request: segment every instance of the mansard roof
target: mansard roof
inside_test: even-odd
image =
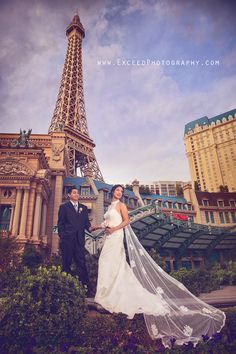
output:
[[[66,177],[64,180],[64,186],[66,185],[68,186],[75,185],[78,189],[83,185],[87,184],[87,181],[85,177]],[[98,191],[101,190],[106,190],[110,192],[113,186],[113,184],[109,184],[102,181],[97,180],[93,180],[94,183]],[[137,199],[137,198],[134,193],[134,192],[127,189],[125,189],[124,192],[124,196],[129,196],[127,197],[132,198]]]
[[[236,192],[211,192],[195,191],[197,200],[198,200],[198,204],[202,205],[202,200],[208,200],[209,202],[209,206],[218,206],[218,202],[219,200],[223,200],[225,206],[230,206],[230,204],[229,202],[233,200],[236,202]]]
[[[218,121],[222,122],[223,118],[226,118],[227,121],[231,115],[232,116],[234,120],[236,116],[236,109],[232,109],[234,110],[231,110],[216,116],[211,118],[209,118],[206,116],[200,118],[190,122],[185,125],[185,130],[184,134],[187,134],[193,130],[194,130],[195,126],[198,125],[203,127],[204,126],[211,126],[209,125],[214,124]]]

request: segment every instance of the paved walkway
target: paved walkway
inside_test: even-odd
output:
[[[236,286],[225,286],[224,288],[210,292],[211,293],[204,293],[200,294],[199,298],[205,302],[216,307],[224,308],[234,306],[236,306]],[[103,313],[109,313],[105,310],[99,305],[95,303],[93,298],[87,298],[86,300],[89,308],[90,310],[94,310]]]
[[[236,306],[236,286],[226,286],[221,289],[213,291],[209,293],[204,293],[199,296],[203,301],[207,303],[216,307],[225,307]]]

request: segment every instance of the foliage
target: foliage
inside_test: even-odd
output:
[[[219,191],[222,192],[229,192],[228,186],[226,185],[220,185],[219,187]]]
[[[50,266],[54,266],[58,267],[62,265],[62,258],[60,248],[58,253],[53,253],[50,257],[46,259],[45,264],[45,265]]]
[[[148,251],[149,255],[152,257],[156,264],[157,263],[162,269],[166,270],[166,264],[163,258],[158,254],[156,249],[152,248],[152,249]]]
[[[196,295],[198,295],[203,292],[208,292],[220,288],[221,285],[236,285],[236,262],[230,261],[223,265],[217,264],[213,265],[210,269],[194,269],[188,270],[184,268],[181,268],[177,271],[172,272],[171,275],[172,276],[184,284],[190,291]]]
[[[85,297],[85,292],[83,288],[78,285],[78,279],[61,272],[60,268],[52,267],[48,269],[40,267],[33,276],[27,268],[18,278],[18,285],[14,292],[8,297],[0,307],[0,337],[1,349],[6,351],[10,345],[17,353],[19,349],[35,346],[39,346],[56,345],[69,342],[71,344],[77,340],[78,336],[78,328],[80,328],[80,323],[86,312]]]
[[[198,181],[194,181],[194,190],[197,191],[201,191],[201,189],[200,185]]]
[[[23,268],[20,266],[16,268],[14,267],[10,267],[5,270],[6,271],[0,272],[0,293],[2,298],[5,297],[10,297],[16,290],[18,286],[19,281],[19,277],[24,273],[24,268]]]
[[[149,187],[147,186],[141,185],[139,189],[139,193],[142,194],[147,195],[151,195],[151,192]]]
[[[150,353],[181,354],[188,353],[206,354],[210,353],[217,354],[227,354],[236,352],[236,308],[227,309],[227,318],[226,325],[220,334],[218,332],[210,341],[206,336],[194,349],[192,343],[178,346],[172,341],[172,349],[164,348],[160,340],[152,341],[147,332],[144,320],[142,315],[136,315],[133,320],[127,320],[126,316],[121,314],[95,314],[91,312],[86,314],[86,307],[84,302],[85,292],[78,284],[77,279],[60,272],[60,268],[53,267],[35,269],[34,274],[27,267],[20,269],[9,269],[5,276],[14,279],[12,287],[5,287],[9,295],[0,301],[0,353],[36,353],[40,354],[79,353],[87,354],[120,353]],[[187,280],[191,286],[191,281],[199,286],[208,283],[214,273],[218,279],[217,273],[220,269],[219,265],[215,265],[211,270],[194,272],[181,268],[179,275],[182,281]],[[98,256],[86,255],[90,278],[96,278]],[[233,261],[224,265],[224,271],[233,273],[236,265]],[[204,280],[208,272],[209,278]],[[152,256],[160,257],[156,253]]]
[[[43,263],[45,256],[42,250],[38,250],[35,246],[30,244],[26,244],[22,255],[22,259],[21,261],[22,265],[27,267],[31,269],[31,268],[33,269],[38,267],[43,264]]]
[[[177,185],[176,188],[177,196],[179,197],[183,197],[184,196],[183,187],[181,185]]]
[[[21,246],[17,241],[17,238],[12,236],[0,236],[0,271],[2,271],[6,269],[11,266],[15,266],[19,263],[20,259],[20,252],[22,248],[22,244]]]
[[[211,269],[211,273],[213,273],[215,278],[216,278],[220,285],[236,285],[236,262],[230,261],[228,261],[222,265],[218,264],[215,264]]]
[[[90,315],[83,318],[80,323],[77,340],[73,343],[67,342],[59,344],[55,346],[51,345],[34,347],[33,353],[44,354],[74,353],[93,354],[91,353],[102,354],[108,353],[115,354],[121,354],[126,353],[131,354],[135,353],[142,354],[154,354],[158,353],[171,354],[227,354],[236,353],[236,307],[226,311],[227,319],[226,324],[221,333],[216,333],[210,341],[207,336],[203,336],[203,340],[194,348],[191,342],[181,346],[176,345],[174,339],[170,340],[171,349],[164,348],[160,340],[152,341],[147,332],[144,320],[142,315],[138,315],[132,320],[127,320],[125,315],[120,314],[114,315],[103,315],[99,314],[95,316]]]
[[[100,254],[100,252],[96,253],[98,254],[92,255],[88,253],[86,255],[86,264],[88,272],[91,287],[91,291],[95,296],[97,284],[98,270],[98,262]]]
[[[215,277],[214,274],[205,269],[194,269],[188,270],[185,268],[181,268],[177,271],[171,272],[171,276],[172,276],[179,281],[185,285],[193,294],[198,295],[203,292],[208,292],[216,289],[219,288],[220,284],[218,278]]]

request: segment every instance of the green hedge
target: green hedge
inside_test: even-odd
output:
[[[194,269],[188,270],[185,268],[181,268],[177,271],[172,272],[171,275],[172,276],[184,284],[193,294],[198,295],[204,292],[209,292],[213,290],[219,289],[223,285],[236,285],[236,262],[230,261],[222,265],[216,264],[209,269]]]
[[[7,350],[10,344],[12,349],[16,352],[20,349],[35,346],[39,346],[56,345],[69,342],[71,344],[78,339],[78,330],[81,320],[85,316],[87,309],[85,303],[85,292],[83,288],[78,285],[78,279],[61,272],[60,268],[52,267],[48,269],[44,268],[39,268],[33,275],[25,267],[22,274],[17,277],[18,284],[15,290],[11,289],[9,296],[2,300],[0,307],[0,342],[3,350]]]
[[[185,268],[180,268],[179,270],[171,273],[171,276],[178,280],[186,286],[193,294],[198,295],[203,292],[208,292],[216,289],[219,288],[220,284],[219,280],[209,271],[208,270],[194,269],[188,270]]]
[[[5,281],[4,296],[0,301],[0,353],[36,353],[40,354],[79,353],[97,354],[108,353],[171,353],[176,354],[189,353],[208,354],[206,353],[221,354],[236,353],[236,308],[228,309],[226,313],[227,317],[226,325],[220,334],[216,334],[212,340],[199,343],[194,350],[191,343],[180,347],[173,344],[173,348],[170,350],[163,347],[160,341],[152,341],[147,332],[144,320],[142,315],[138,315],[132,320],[127,320],[125,315],[111,315],[88,313],[85,303],[85,293],[83,288],[79,286],[77,278],[61,273],[60,267],[47,267],[31,271],[26,268],[19,269],[13,277],[13,270],[10,278],[15,281]],[[198,273],[198,282],[201,278],[204,274]],[[182,276],[188,274],[181,270]],[[92,262],[98,262],[94,258]]]
[[[135,316],[134,320],[127,320],[125,315],[105,315],[99,314],[95,316],[88,315],[81,320],[79,324],[75,321],[74,326],[78,328],[76,341],[69,341],[61,342],[56,345],[52,344],[28,346],[27,350],[22,346],[22,353],[53,354],[65,353],[102,354],[110,353],[113,354],[133,353],[144,354],[156,354],[160,353],[171,354],[223,354],[236,353],[236,308],[232,308],[226,312],[227,318],[226,325],[220,334],[218,332],[210,341],[206,336],[194,349],[192,343],[188,343],[182,346],[176,346],[172,339],[172,349],[165,349],[159,340],[153,341],[148,335],[142,315]],[[11,346],[8,353],[14,353],[15,348]]]

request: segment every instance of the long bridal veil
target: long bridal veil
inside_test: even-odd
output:
[[[198,341],[202,339],[202,335],[207,335],[210,337],[215,333],[221,330],[225,323],[225,313],[205,303],[194,295],[181,283],[165,272],[162,268],[158,266],[147,252],[142,246],[130,225],[125,228],[125,235],[129,257],[130,265],[136,277],[145,289],[154,294],[159,294],[169,307],[169,312],[165,315],[148,315],[144,314],[145,322],[150,336],[154,339],[161,338],[164,346],[170,347],[170,338],[174,337],[179,345],[189,341],[196,345]]]

